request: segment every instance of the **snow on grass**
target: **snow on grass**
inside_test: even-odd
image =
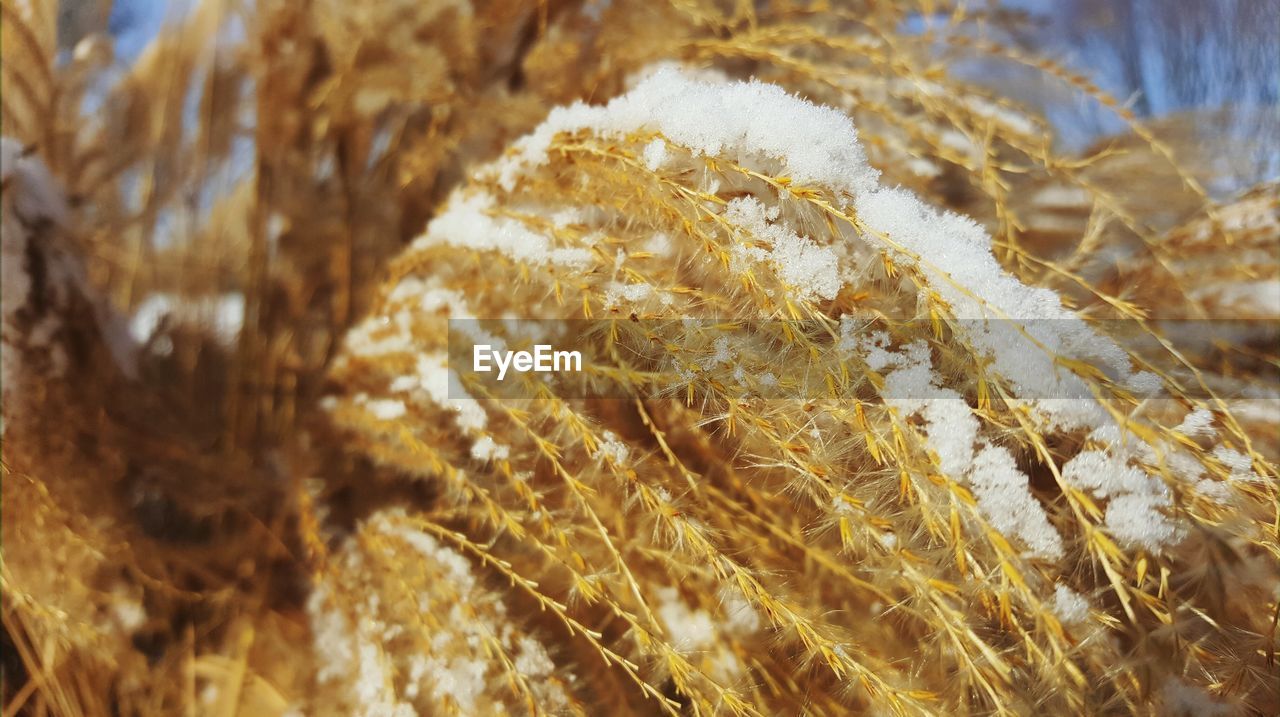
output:
[[[471,447],[471,456],[480,461],[503,460],[508,458],[510,454],[510,447],[496,443],[491,436],[486,435],[478,439]]]
[[[653,294],[653,288],[650,284],[644,283],[625,284],[613,281],[605,290],[603,305],[606,310],[628,305],[633,306],[642,302]]]
[[[1147,462],[1155,462],[1153,451],[1124,448],[1118,427],[1104,426],[1094,431],[1090,438],[1106,447],[1081,452],[1061,466],[1061,476],[1068,485],[1087,492],[1097,498],[1107,500],[1103,525],[1121,544],[1144,547],[1154,551],[1176,540],[1180,535],[1178,527],[1163,511],[1172,505],[1172,497],[1168,488],[1161,479],[1134,465],[1133,461],[1143,457]],[[1184,476],[1189,480],[1196,476]]]
[[[1055,592],[1051,608],[1060,621],[1067,625],[1079,624],[1087,622],[1090,612],[1090,606],[1087,599],[1065,585],[1059,584],[1055,586]]]
[[[417,363],[420,386],[436,404],[456,412],[455,420],[459,428],[465,431],[480,431],[487,425],[487,414],[477,401],[469,397],[456,371],[448,367],[447,357],[443,353],[420,357]]]
[[[1043,431],[1108,431],[1112,441],[1120,441],[1120,428],[1095,398],[1089,383],[1058,361],[1065,358],[1094,367],[1139,395],[1160,388],[1158,377],[1135,369],[1127,353],[1065,306],[1055,291],[1026,285],[1003,269],[992,252],[992,238],[972,219],[934,209],[906,190],[880,186],[847,116],[761,83],[699,78],[669,66],[650,72],[628,92],[599,107],[579,104],[557,110],[502,158],[479,172],[511,193],[524,174],[546,163],[556,136],[581,132],[618,140],[654,133],[639,157],[651,170],[665,165],[675,147],[698,156],[728,158],[749,167],[764,160],[795,185],[827,190],[855,223],[865,244],[915,270],[929,292],[955,320],[956,336],[975,353],[974,358],[1009,389],[1011,403],[1026,407],[1036,428]],[[861,355],[874,370],[890,369],[882,393],[888,404],[924,420],[924,435],[941,471],[971,486],[984,516],[994,527],[1022,541],[1033,555],[1061,556],[1063,542],[1009,450],[985,435],[983,424],[958,391],[943,387],[924,343],[893,349],[886,337],[857,337],[858,327],[841,323],[840,351]],[[798,300],[833,300],[843,287],[841,261],[852,257],[848,247],[800,235],[765,196],[740,196],[729,200],[721,214],[733,233],[732,261],[739,272],[758,264],[769,268]],[[1107,499],[1105,526],[1122,542],[1155,548],[1179,536],[1163,510],[1171,504],[1167,486],[1135,464],[1147,456],[1083,453],[1067,471],[1067,483]],[[442,244],[498,252],[527,264],[585,269],[592,258],[587,248],[554,248],[552,238],[497,214],[498,200],[482,190],[458,193],[415,244],[420,247]],[[418,375],[395,380],[398,389],[425,389],[433,401],[456,409],[459,426],[475,432],[484,427],[484,412],[473,401],[458,402],[465,394],[440,357],[420,357]],[[407,310],[446,311],[454,319],[467,314],[460,298],[401,283],[391,296],[422,296],[419,304],[383,320],[408,329]],[[613,281],[605,287],[606,308],[646,301],[652,287]],[[1210,430],[1213,417],[1194,414],[1185,426],[1189,434]],[[645,246],[661,257],[670,251],[671,238],[658,234]],[[575,221],[583,215],[552,206],[556,224]],[[599,454],[617,462],[627,457],[606,440]],[[407,335],[376,338],[408,351]],[[488,444],[478,444],[478,458],[491,456]]]
[[[187,297],[162,292],[148,295],[135,309],[129,324],[130,333],[136,342],[145,343],[154,337],[166,321],[204,328],[225,348],[233,348],[243,327],[245,308],[244,294],[233,292],[215,296]]]
[[[1062,305],[1059,295],[1048,289],[1027,286],[1003,270],[992,253],[990,237],[973,220],[932,209],[906,190],[883,189],[857,196],[856,208],[859,217],[870,229],[868,238],[889,250],[899,261],[919,267],[929,285],[949,307],[964,334],[991,364],[993,372],[1009,380],[1015,396],[1025,396],[1047,426],[1068,429],[1104,425],[1109,419],[1081,379],[1055,362],[1054,354],[1095,365],[1141,394],[1158,389],[1158,379],[1150,374],[1135,372],[1126,353],[1114,341],[1102,336]]]
[[[621,138],[636,132],[655,132],[699,155],[711,157],[759,156],[780,162],[784,174],[800,185],[817,185],[831,188],[839,196],[852,196],[872,189],[879,175],[867,162],[850,118],[841,112],[794,97],[778,86],[757,82],[708,82],[668,65],[654,70],[630,91],[599,107],[581,103],[555,109],[537,129],[516,143],[513,153],[497,164],[497,178],[505,190],[510,191],[523,172],[547,162],[547,153],[557,134],[588,130],[602,137]]]
[[[402,400],[394,399],[370,399],[366,395],[363,401],[358,398],[357,403],[362,403],[376,419],[383,421],[392,421],[404,417],[408,411]]]
[[[968,475],[980,508],[994,528],[1006,535],[1019,538],[1027,544],[1031,555],[1059,559],[1064,553],[1061,537],[1050,522],[1042,505],[1029,491],[1029,478],[1018,469],[1015,459],[1007,448],[987,444],[974,456],[972,468]]]
[[[670,256],[673,249],[673,245],[671,237],[665,233],[655,233],[643,244],[643,250],[661,258]]]
[[[1198,408],[1187,415],[1176,429],[1189,437],[1197,437],[1211,434],[1214,417],[1212,412],[1204,408]]]
[[[799,236],[783,222],[777,220],[777,207],[768,210],[759,200],[752,197],[741,197],[729,202],[724,215],[726,219],[737,227],[747,240],[754,239],[769,245],[767,249],[745,244],[736,247],[736,256],[740,262],[768,263],[799,300],[811,301],[815,299],[829,300],[835,298],[842,286],[839,274],[838,256],[832,247],[819,245],[809,238]]]
[[[583,248],[554,248],[550,237],[534,232],[517,220],[492,216],[494,198],[487,193],[477,192],[450,202],[444,211],[428,224],[427,232],[414,243],[415,248],[423,248],[442,243],[475,250],[499,251],[514,260],[537,266],[554,265],[584,269],[592,260],[592,252]]]
[[[672,646],[678,651],[686,654],[705,651],[713,647],[716,643],[717,629],[711,615],[703,610],[691,608],[683,599],[676,588],[670,587],[658,588],[657,595],[659,604],[657,612],[670,638]]]
[[[660,138],[655,138],[646,146],[643,152],[643,157],[645,164],[650,171],[655,171],[662,167],[669,158],[669,153],[665,141]]]
[[[951,478],[968,484],[972,489],[983,517],[1001,533],[1021,540],[1033,556],[1056,558],[1064,554],[1061,537],[1050,521],[1044,508],[1030,491],[1028,477],[1018,469],[1013,455],[1004,447],[993,445],[980,438],[980,422],[968,404],[956,391],[941,386],[933,367],[928,345],[921,340],[907,346],[898,354],[887,354],[879,360],[895,369],[886,374],[883,393],[886,397],[886,404],[899,410],[904,416],[919,415],[924,421],[923,431],[928,448],[936,455],[939,469]]]
[[[602,433],[602,438],[596,450],[596,456],[603,458],[617,465],[621,465],[626,462],[630,454],[630,448],[616,434],[607,430]]]
[[[373,514],[360,528],[362,539],[349,539],[335,556],[335,570],[316,583],[307,605],[319,667],[316,681],[346,683],[355,715],[399,717],[418,714],[429,704],[432,712],[452,704],[460,714],[497,714],[501,709],[500,693],[510,677],[490,650],[500,648],[511,658],[511,665],[528,681],[535,696],[554,712],[569,702],[560,682],[549,679],[557,670],[544,644],[508,619],[507,606],[487,588],[466,556],[414,526],[403,509],[395,508]],[[438,616],[438,627],[426,632],[419,614],[408,618],[394,602],[384,602],[378,591],[352,591],[353,584],[377,576],[386,567],[380,562],[390,557],[423,565],[427,579],[410,610]],[[366,559],[371,549],[382,555],[377,562]]]
[[[1054,291],[1025,285],[1003,270],[992,253],[992,239],[973,220],[932,209],[908,191],[879,186],[879,173],[869,165],[850,118],[835,109],[817,106],[778,87],[757,82],[707,81],[665,65],[645,75],[632,90],[599,107],[579,103],[552,111],[542,125],[516,143],[512,151],[485,171],[510,192],[522,174],[548,161],[548,152],[557,134],[585,131],[614,140],[645,132],[661,133],[663,144],[650,143],[643,152],[649,165],[666,158],[672,142],[699,156],[728,157],[749,164],[752,158],[766,158],[780,165],[779,173],[795,184],[828,189],[841,207],[853,207],[871,245],[918,269],[957,319],[967,320],[967,337],[1022,398],[1090,399],[1091,395],[1083,380],[1054,362],[1055,354],[1094,365],[1140,393],[1160,387],[1154,375],[1135,372],[1125,352],[1066,308]],[[777,207],[766,208],[757,198],[734,199],[726,209],[725,218],[769,247],[741,246],[737,258],[769,262],[783,281],[803,299],[832,299],[841,287],[836,246],[825,246],[799,235],[777,220]],[[1103,425],[1109,418],[1093,400],[1041,400],[1031,406],[1046,426],[1070,429]],[[458,200],[428,230],[444,235],[465,232],[459,243],[496,242],[500,233],[477,223],[450,220],[454,212],[468,217],[492,199],[486,195]],[[507,253],[545,255],[545,245],[521,235],[502,242]],[[976,321],[996,319],[985,326]]]
[[[1166,717],[1218,717],[1237,713],[1233,706],[1216,700],[1201,688],[1175,677],[1169,677],[1164,684],[1160,694],[1163,704],[1162,714]]]

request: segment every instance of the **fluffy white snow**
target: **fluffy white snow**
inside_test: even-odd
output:
[[[1207,409],[1202,408],[1198,408],[1186,416],[1182,422],[1176,429],[1189,437],[1197,437],[1211,434],[1214,417],[1213,413]]]
[[[646,146],[647,162],[667,153],[672,142],[698,155],[738,158],[765,157],[781,165],[780,173],[797,184],[825,188],[834,194],[840,207],[852,205],[871,245],[919,268],[930,285],[964,324],[968,337],[1047,425],[1068,428],[1095,427],[1109,420],[1100,407],[1090,399],[1088,388],[1078,377],[1053,361],[1056,354],[1095,365],[1141,392],[1159,387],[1154,376],[1135,372],[1125,352],[1062,305],[1059,296],[1051,290],[1027,286],[1003,270],[992,253],[990,237],[972,220],[930,208],[909,192],[878,185],[879,173],[869,165],[849,117],[835,109],[816,106],[775,86],[755,82],[707,81],[667,65],[648,74],[630,91],[602,106],[579,104],[553,110],[547,120],[487,170],[510,192],[522,173],[545,162],[555,136],[584,130],[609,139],[647,132],[661,133],[665,143]],[[738,199],[727,208],[726,217],[770,246],[769,250],[753,247],[739,252],[739,257],[768,262],[803,299],[830,299],[841,286],[835,249],[797,235],[756,199]],[[466,229],[460,243],[494,241],[492,228],[476,225],[469,228],[449,220],[428,228],[446,235]],[[545,243],[514,235],[503,250],[516,254],[546,252]],[[491,200],[473,197],[454,202],[446,215],[475,213],[471,206]],[[1008,122],[1002,107],[979,113]]]
[[[867,162],[850,118],[841,112],[799,99],[777,86],[756,82],[707,82],[669,65],[651,73],[631,90],[600,107],[579,103],[554,110],[538,128],[516,143],[513,153],[496,164],[497,176],[504,189],[510,191],[522,173],[545,162],[553,140],[557,134],[588,130],[602,137],[622,138],[635,132],[655,132],[698,155],[740,157],[760,156],[780,162],[783,173],[798,184],[826,186],[842,197],[872,190],[879,175]]]
[[[603,305],[606,310],[626,305],[633,306],[645,300],[653,294],[653,287],[649,284],[643,283],[627,284],[613,282],[606,288]]]
[[[857,216],[870,228],[869,240],[880,244],[904,263],[919,266],[930,286],[949,306],[962,331],[993,364],[992,370],[1009,381],[1016,396],[1024,397],[1047,425],[1069,429],[1102,425],[1110,420],[1081,379],[1054,361],[1053,353],[1100,367],[1140,393],[1158,388],[1153,375],[1134,372],[1126,353],[1110,339],[1103,337],[1061,304],[1059,296],[1051,290],[1027,286],[1003,270],[992,253],[990,237],[971,219],[936,211],[905,190],[883,189],[856,197]]]
[[[397,399],[372,399],[364,402],[365,407],[379,420],[384,421],[390,421],[398,419],[406,415],[408,409],[403,402]]]
[[[1132,464],[1145,452],[1137,448],[1129,449],[1123,445],[1118,427],[1104,426],[1092,432],[1091,438],[1106,447],[1082,451],[1061,466],[1062,478],[1068,485],[1086,491],[1098,498],[1107,500],[1103,525],[1120,543],[1131,546],[1140,546],[1153,551],[1174,541],[1181,534],[1176,525],[1162,510],[1172,505],[1172,497],[1163,480]],[[1154,457],[1148,454],[1145,459],[1154,463]]]
[[[444,354],[434,354],[419,357],[417,365],[419,385],[436,404],[456,412],[455,420],[459,428],[465,431],[479,431],[487,425],[487,414],[477,401],[469,397],[457,373],[448,367],[447,358]]]
[[[886,354],[879,359],[885,366],[895,367],[885,377],[884,391],[886,404],[899,410],[904,416],[918,414],[925,420],[923,431],[927,447],[936,454],[939,468],[947,475],[970,486],[983,516],[998,531],[1023,542],[1032,556],[1058,558],[1064,553],[1061,537],[1050,521],[1043,507],[1030,491],[1028,477],[1019,470],[1012,454],[1004,447],[993,445],[979,437],[980,422],[958,392],[938,385],[928,345],[921,341],[908,345],[898,354]]]
[[[363,717],[406,717],[419,713],[426,704],[421,698],[430,696],[433,708],[452,703],[460,714],[491,714],[502,706],[492,695],[508,679],[489,650],[498,646],[512,658],[512,665],[528,679],[535,696],[553,710],[568,703],[566,693],[557,682],[546,679],[556,668],[544,645],[532,635],[520,633],[517,623],[506,621],[507,606],[494,598],[479,581],[471,563],[463,554],[414,527],[403,509],[391,509],[373,515],[362,529],[407,545],[443,586],[439,594],[458,598],[446,604],[436,599],[434,588],[418,596],[417,610],[439,614],[444,627],[407,648],[403,641],[412,626],[390,621],[376,590],[344,609],[336,598],[363,595],[358,588],[368,567],[360,540],[349,539],[335,557],[342,569],[317,583],[307,604],[316,652],[320,659],[319,682],[347,682],[354,714]]]
[[[807,237],[801,237],[789,228],[786,223],[777,219],[777,208],[768,209],[758,200],[752,197],[742,197],[730,201],[724,214],[725,218],[748,236],[768,244],[768,250],[754,246],[736,246],[736,258],[740,261],[767,263],[787,286],[793,289],[797,298],[807,301],[835,298],[842,285],[839,274],[838,256],[832,247],[819,245]]]
[[[1064,358],[1097,368],[1116,382],[1140,394],[1160,388],[1157,376],[1136,370],[1125,350],[1064,306],[1057,292],[1024,284],[1003,269],[992,252],[992,238],[973,220],[928,206],[909,191],[879,185],[879,173],[869,165],[849,117],[837,110],[817,106],[772,85],[697,76],[666,65],[647,74],[628,92],[599,107],[579,103],[554,110],[541,125],[479,174],[512,193],[524,174],[546,162],[555,137],[583,132],[616,140],[648,138],[639,158],[652,170],[670,163],[673,150],[730,159],[789,178],[793,184],[828,191],[858,229],[857,240],[913,269],[956,320],[954,328],[992,375],[999,378],[1041,431],[1093,432],[1104,446],[1122,441],[1119,426],[1095,399],[1088,383],[1060,362]],[[926,440],[942,471],[971,486],[984,516],[998,529],[1022,541],[1034,556],[1060,556],[1063,542],[1008,449],[984,434],[984,426],[957,391],[943,388],[924,345],[893,348],[886,337],[857,337],[857,326],[842,324],[841,352],[860,355],[874,371],[888,370],[883,394],[889,404],[923,419]],[[849,271],[850,247],[801,235],[766,196],[732,197],[721,215],[734,233],[730,268],[767,267],[801,300],[830,300],[837,296]],[[1163,511],[1171,502],[1167,487],[1138,464],[1155,465],[1145,453],[1085,451],[1064,469],[1067,483],[1107,500],[1105,526],[1120,541],[1155,549],[1179,536],[1175,524]],[[443,244],[496,252],[533,265],[583,270],[593,262],[590,250],[555,246],[555,239],[497,214],[498,200],[474,188],[456,195],[415,245]],[[425,390],[434,401],[458,410],[458,424],[468,431],[484,427],[484,412],[474,401],[458,402],[464,393],[439,357],[420,357],[418,375],[396,380],[396,390]],[[367,330],[371,347],[413,352],[406,311],[446,311],[454,319],[466,314],[460,298],[403,284],[392,294],[422,295],[419,306],[406,308]],[[649,286],[612,281],[605,285],[606,308],[646,301],[653,293]],[[1182,426],[1189,436],[1212,432],[1212,416],[1195,412]],[[1016,118],[997,107],[974,107],[976,113],[1023,131]],[[587,208],[552,207],[556,227],[580,220]],[[643,246],[659,256],[671,252],[672,238],[658,234]],[[625,461],[625,444],[606,442],[599,454]],[[478,444],[479,455],[489,456],[488,444]]]
[[[644,149],[642,154],[646,167],[652,171],[656,171],[664,165],[670,156],[665,141],[660,138],[654,138]]]

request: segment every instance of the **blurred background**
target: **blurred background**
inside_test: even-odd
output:
[[[1022,15],[1018,32],[992,26],[985,29],[1007,41],[1060,61],[1094,81],[1106,92],[1127,100],[1131,109],[1168,135],[1193,135],[1209,157],[1218,156],[1232,163],[1208,189],[1217,197],[1229,196],[1243,188],[1280,178],[1280,55],[1275,42],[1280,33],[1280,0],[1008,0],[967,3],[970,9]],[[1039,109],[1054,123],[1062,149],[1080,151],[1127,128],[1115,115],[1057,83],[1046,82],[1042,72],[995,62],[971,62],[951,70]],[[137,58],[166,24],[178,21],[196,4],[190,0],[64,0],[61,28],[63,50],[69,53],[78,39],[105,25],[114,42],[115,60],[125,66]],[[911,27],[923,32],[947,19],[941,11],[937,17],[917,16]],[[1254,151],[1223,156],[1226,146],[1240,147],[1243,142]]]
[[[1275,40],[1280,34],[1280,3],[1275,0],[1008,0],[990,5],[1026,15],[1022,32],[1005,39],[1059,61],[1087,77],[1113,96],[1127,100],[1129,108],[1167,135],[1194,134],[1208,156],[1228,154],[1223,150],[1245,144],[1256,151],[1231,154],[1235,165],[1209,190],[1220,197],[1280,176],[1280,57]],[[1082,151],[1104,137],[1125,132],[1125,126],[1114,114],[1055,83],[1046,82],[1043,73],[1002,63],[984,62],[951,69],[959,74],[1041,109],[1054,125],[1063,149]],[[918,19],[923,32],[931,18]]]

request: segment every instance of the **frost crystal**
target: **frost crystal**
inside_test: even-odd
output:
[[[1249,456],[1225,446],[1219,445],[1213,451],[1213,456],[1225,465],[1231,472],[1233,478],[1238,480],[1253,481],[1261,479],[1253,470],[1253,460]]]
[[[1212,426],[1214,417],[1212,412],[1203,408],[1199,408],[1187,415],[1183,421],[1176,429],[1181,432],[1190,437],[1195,437],[1209,435],[1212,433]]]
[[[1120,495],[1112,499],[1108,504],[1105,515],[1105,525],[1118,540],[1128,545],[1141,545],[1153,550],[1174,541],[1179,534],[1177,526],[1159,510],[1170,503],[1164,494],[1149,492],[1140,492]]]
[[[641,302],[653,294],[653,289],[651,285],[642,283],[630,284],[623,284],[615,282],[605,290],[604,309],[610,309],[627,305],[634,305]]]
[[[531,637],[525,636],[520,638],[519,643],[520,650],[515,660],[515,668],[521,673],[533,677],[541,677],[550,674],[554,669],[555,665],[547,654],[543,645],[537,640]]]

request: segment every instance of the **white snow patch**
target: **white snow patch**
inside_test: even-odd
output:
[[[907,415],[918,414],[925,420],[924,435],[927,446],[936,454],[938,467],[947,475],[971,486],[982,514],[995,529],[1006,535],[1022,540],[1034,556],[1056,558],[1063,554],[1062,539],[1050,521],[1043,507],[1030,491],[1029,478],[1018,469],[1014,457],[1007,449],[979,439],[980,422],[958,392],[938,385],[928,345],[919,340],[903,348],[901,353],[887,356],[885,363],[897,367],[885,376],[883,393],[886,403]]]
[[[625,463],[630,454],[630,449],[616,434],[607,430],[603,432],[601,440],[598,445],[596,455],[604,458],[617,465]]]
[[[497,251],[514,260],[536,266],[555,265],[579,269],[587,268],[592,260],[592,253],[584,248],[553,248],[551,237],[533,231],[518,220],[489,215],[495,203],[491,194],[477,192],[455,195],[443,212],[429,223],[425,234],[416,239],[413,246],[418,249],[443,244],[480,251]]]
[[[1087,599],[1067,586],[1059,583],[1055,588],[1055,593],[1051,608],[1062,623],[1069,625],[1080,624],[1086,622],[1089,616],[1090,606]]]
[[[661,138],[656,138],[644,147],[642,155],[646,167],[651,171],[655,171],[662,167],[669,159],[669,153],[666,142]]]
[[[716,629],[711,617],[705,610],[693,610],[683,599],[676,588],[664,587],[657,590],[659,605],[657,614],[664,624],[673,648],[681,653],[688,654],[707,650],[716,644]]]
[[[1124,449],[1118,428],[1106,426],[1093,432],[1090,437],[1108,447],[1101,449],[1083,451],[1062,465],[1061,476],[1068,485],[1109,501],[1104,514],[1104,524],[1110,534],[1123,544],[1156,550],[1175,541],[1181,535],[1176,525],[1161,509],[1171,506],[1172,500],[1169,490],[1162,480],[1131,464],[1131,460],[1148,451]]]
[[[1201,688],[1176,677],[1168,677],[1161,690],[1162,704],[1161,717],[1214,717],[1231,714],[1235,711],[1230,704],[1217,701]]]
[[[496,173],[502,187],[510,192],[522,172],[545,163],[554,138],[559,134],[589,130],[603,137],[618,138],[640,131],[659,132],[668,140],[702,156],[760,156],[782,163],[782,172],[798,184],[831,188],[844,203],[846,196],[872,190],[879,174],[868,165],[850,118],[835,109],[819,107],[776,86],[755,81],[743,82],[705,81],[674,67],[661,67],[647,76],[635,88],[600,107],[580,103],[555,109],[539,127],[516,143],[512,154],[496,163]]]
[[[503,460],[508,459],[510,452],[510,447],[496,443],[491,436],[485,435],[478,439],[471,447],[471,453],[472,457],[480,461]]]
[[[833,299],[842,287],[837,254],[832,247],[819,245],[809,238],[800,236],[790,229],[785,222],[775,221],[777,208],[768,209],[758,200],[752,197],[742,197],[730,201],[725,212],[725,219],[739,227],[746,236],[764,242],[769,248],[741,245],[735,248],[735,255],[740,261],[767,262],[786,285],[794,290],[800,300]]]
[[[404,403],[397,399],[374,399],[366,402],[365,406],[378,420],[387,421],[391,421],[402,417],[407,414],[407,409]]]
[[[1212,412],[1204,408],[1198,408],[1186,416],[1176,429],[1189,437],[1197,437],[1211,434],[1214,417]]]

